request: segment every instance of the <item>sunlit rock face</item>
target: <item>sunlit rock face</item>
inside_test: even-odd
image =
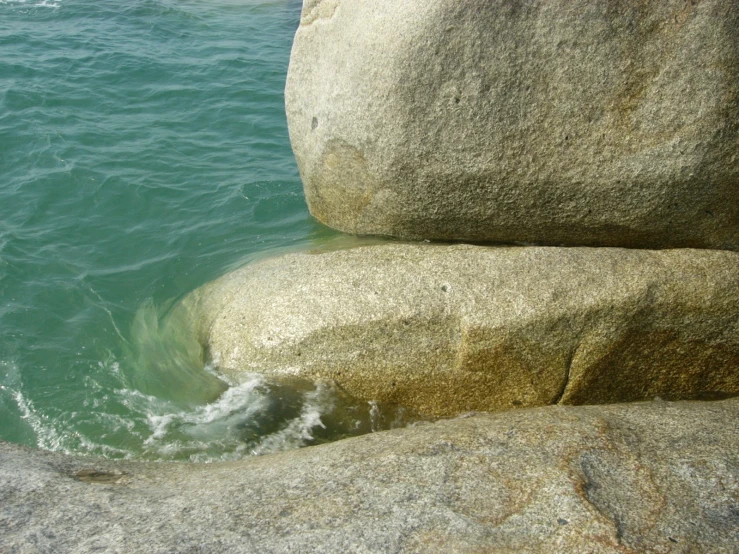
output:
[[[558,245],[739,249],[739,4],[735,0],[615,2],[551,0],[516,2],[503,0],[306,0],[293,48],[286,88],[286,107],[291,141],[300,169],[310,210],[321,221],[344,232],[412,238],[518,242]]]
[[[739,487],[739,402],[648,403],[590,407],[551,407],[471,417],[365,436],[316,447],[224,464],[141,463],[66,456],[0,443],[0,518],[4,551],[72,553],[105,552],[343,553],[348,552],[524,552],[545,554],[651,552],[735,552]]]
[[[739,253],[692,249],[656,251],[611,248],[491,247],[463,245],[387,244],[320,253],[294,253],[257,262],[229,274],[195,292],[184,303],[197,323],[200,341],[219,370],[235,377],[245,371],[331,381],[354,397],[400,405],[426,415],[449,415],[471,410],[497,410],[557,403],[574,404],[619,402],[655,398],[712,398],[739,393]]]

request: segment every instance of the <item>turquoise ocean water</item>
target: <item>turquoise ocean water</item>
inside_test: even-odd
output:
[[[168,319],[172,305],[190,291],[259,253],[325,242],[336,235],[309,218],[289,143],[283,105],[283,91],[291,41],[299,20],[299,0],[0,0],[0,405],[0,438],[48,449],[116,457],[208,461],[279,450],[393,425],[397,414],[371,404],[343,401],[328,386],[275,384],[253,376],[227,387],[212,368],[204,367],[196,343]]]

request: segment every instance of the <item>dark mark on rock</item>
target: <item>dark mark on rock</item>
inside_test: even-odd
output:
[[[73,476],[76,480],[87,483],[102,484],[117,484],[127,475],[124,473],[114,473],[87,468],[86,469],[82,469],[73,474]]]

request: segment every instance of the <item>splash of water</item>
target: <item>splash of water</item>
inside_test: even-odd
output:
[[[69,453],[84,452],[107,457],[206,462],[229,460],[298,448],[407,425],[417,419],[400,408],[352,399],[331,383],[291,378],[276,379],[256,374],[244,374],[238,382],[227,380],[217,369],[203,364],[203,351],[195,335],[190,314],[172,302],[159,306],[149,299],[139,308],[128,333],[123,357],[112,356],[98,362],[97,371],[84,377],[82,410],[69,413],[40,410],[26,393],[21,373],[13,363],[0,363],[0,412],[15,411],[18,417],[3,418],[23,422],[16,432],[20,435],[33,434],[38,447]]]
[[[227,383],[204,365],[202,348],[198,341],[188,313],[175,305],[174,309],[169,309],[169,302],[159,308],[152,300],[148,300],[137,310],[131,328],[131,338],[124,348],[131,388],[152,396],[188,406],[211,402],[217,399],[228,387]]]

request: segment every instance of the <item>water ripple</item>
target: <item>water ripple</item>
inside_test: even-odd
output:
[[[66,451],[85,451],[106,455],[216,459],[221,455],[246,455],[269,448],[255,439],[241,443],[246,413],[197,359],[198,344],[161,333],[159,310],[254,253],[331,235],[308,217],[288,139],[282,98],[290,44],[300,15],[299,0],[0,0],[0,438]],[[307,415],[282,418],[301,438],[323,428]],[[244,413],[217,421],[205,417],[231,398]],[[142,333],[142,311],[158,305]],[[309,389],[299,394],[301,405],[310,404]]]

